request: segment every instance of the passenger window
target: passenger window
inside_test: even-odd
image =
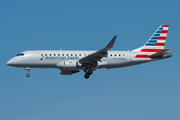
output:
[[[83,55],[86,56],[86,54]]]
[[[47,56],[47,54],[44,55]]]
[[[64,54],[61,55],[64,56]]]
[[[43,54],[40,55],[43,56]]]
[[[77,54],[74,55],[77,56]]]
[[[121,56],[120,53],[119,56]]]
[[[81,56],[81,54],[78,55]]]
[[[68,57],[68,54],[67,55]]]
[[[116,56],[116,55],[117,54],[113,55]]]
[[[51,56],[51,54],[48,55]]]
[[[112,54],[109,55],[112,56]]]
[[[60,54],[57,55],[60,56]]]
[[[56,54],[53,55],[56,56]]]
[[[70,55],[73,56],[73,54]]]

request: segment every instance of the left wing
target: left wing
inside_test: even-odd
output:
[[[102,58],[107,56],[107,51],[112,48],[116,39],[117,35],[113,37],[113,38],[106,47],[100,50],[85,57],[79,60],[80,63],[96,63],[97,61],[101,61],[101,57]]]

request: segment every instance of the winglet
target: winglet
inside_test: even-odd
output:
[[[115,35],[106,47],[110,49],[111,48],[112,48],[116,39],[117,35],[116,36]]]

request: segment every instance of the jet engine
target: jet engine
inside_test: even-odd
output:
[[[82,64],[76,61],[65,61],[61,62],[60,61],[57,65],[56,63],[56,67],[60,68],[71,69],[77,69],[77,68],[82,66]]]

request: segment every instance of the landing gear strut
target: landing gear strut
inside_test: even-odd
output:
[[[28,73],[25,75],[28,77],[30,77],[30,73],[29,72],[30,72],[30,68],[26,68],[24,69],[28,71]]]

